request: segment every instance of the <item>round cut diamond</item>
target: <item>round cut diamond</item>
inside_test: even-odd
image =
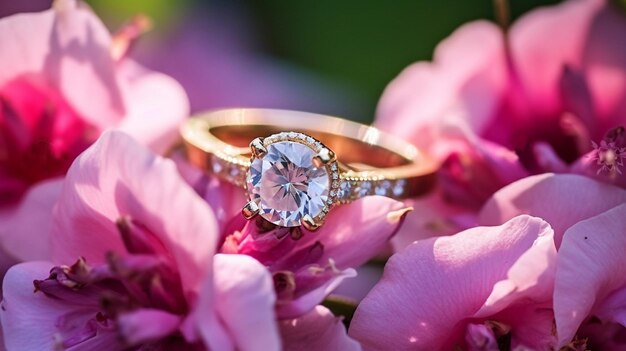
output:
[[[253,159],[247,178],[249,196],[251,200],[256,200],[260,209],[259,214],[271,223],[286,227],[300,226],[303,218],[309,214],[313,219],[322,213],[329,195],[329,174],[325,167],[316,167],[313,162],[314,150],[304,144],[291,141],[279,141],[266,146],[268,152],[260,158]]]

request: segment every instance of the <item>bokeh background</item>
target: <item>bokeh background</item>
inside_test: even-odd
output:
[[[387,1],[341,0],[290,1],[282,0],[246,1],[118,0],[87,0],[113,33],[139,13],[151,19],[151,29],[136,42],[130,55],[150,68],[162,71],[175,77],[187,89],[193,112],[215,107],[234,106],[279,107],[333,114],[368,123],[373,119],[377,101],[385,87],[403,68],[416,61],[431,59],[436,44],[465,22],[480,19],[497,21],[496,6],[489,0],[405,0]],[[38,11],[50,6],[51,1],[31,0],[14,1],[4,0],[0,10],[2,16],[21,11]],[[511,0],[508,5],[511,21],[534,7],[558,2],[553,0]]]

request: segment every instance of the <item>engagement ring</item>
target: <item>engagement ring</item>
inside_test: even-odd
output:
[[[428,159],[413,145],[372,127],[334,117],[302,112],[282,110],[238,108],[212,111],[191,118],[184,123],[181,130],[188,158],[191,163],[243,188],[248,194],[249,202],[243,206],[242,214],[249,220],[258,215],[274,225],[286,227],[302,227],[311,231],[317,229],[334,206],[345,204],[369,195],[380,195],[398,199],[416,196],[428,192],[434,184],[436,165]]]

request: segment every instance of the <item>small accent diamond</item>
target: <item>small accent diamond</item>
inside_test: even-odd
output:
[[[391,187],[391,182],[388,180],[383,180],[376,186],[375,190],[375,194],[377,195],[386,196],[388,192]]]
[[[398,197],[402,195],[404,193],[406,182],[406,180],[402,179],[398,179],[400,180],[397,180],[392,190],[393,195]]]
[[[372,183],[368,181],[363,181],[359,184],[358,184],[355,190],[359,197],[363,197],[369,194],[370,191],[372,187]]]

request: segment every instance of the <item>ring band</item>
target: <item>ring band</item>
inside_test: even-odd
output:
[[[309,168],[303,168],[328,181],[324,206],[318,214],[304,222],[321,221],[331,207],[340,203],[347,203],[368,195],[381,195],[398,199],[417,196],[427,192],[434,186],[436,165],[411,144],[372,127],[334,117],[303,112],[282,110],[237,108],[211,111],[188,119],[181,127],[181,132],[189,159],[191,163],[251,192],[253,178],[263,176],[260,172],[271,166],[254,166],[254,160],[270,149],[270,158],[282,157],[283,164],[276,165],[285,173],[285,153],[295,153],[296,158],[311,153],[314,163],[308,162]],[[301,224],[303,218],[293,221],[272,220],[273,213],[265,217],[271,222],[286,226],[296,226],[288,224]],[[244,215],[259,211],[258,196],[251,195],[252,208],[244,209]],[[327,169],[328,173],[320,173],[319,168]],[[292,165],[295,172],[303,170]]]

